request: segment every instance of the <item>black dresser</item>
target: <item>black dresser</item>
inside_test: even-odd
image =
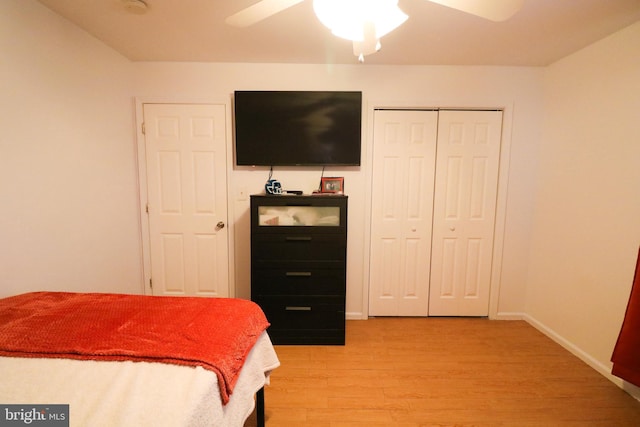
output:
[[[251,299],[261,306],[271,324],[268,331],[273,344],[312,344],[345,345],[346,248],[347,244],[347,196],[341,195],[251,195]]]

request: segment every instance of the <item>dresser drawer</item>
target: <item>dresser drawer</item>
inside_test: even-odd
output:
[[[344,298],[340,297],[287,296],[258,296],[253,299],[262,309],[271,325],[271,329],[280,330],[336,329],[343,330],[345,325],[345,313]]]
[[[319,261],[332,260],[342,261],[346,260],[346,239],[342,235],[320,234],[292,234],[284,233],[282,234],[261,234],[253,235],[251,240],[252,256],[252,260],[258,262],[266,260],[315,260]]]
[[[345,294],[346,285],[345,270],[345,263],[340,261],[314,262],[307,261],[291,262],[274,261],[270,263],[260,263],[252,269],[251,281],[252,285],[252,296],[263,295],[335,295],[340,296]]]
[[[301,232],[315,234],[337,234],[346,235],[347,221],[347,197],[331,195],[297,196],[280,195],[276,196],[266,196],[252,195],[250,205],[252,234],[267,234],[296,233]]]

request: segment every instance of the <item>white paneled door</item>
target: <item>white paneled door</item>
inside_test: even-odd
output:
[[[369,314],[376,316],[488,316],[502,117],[502,111],[449,111],[375,110],[374,115],[374,143]]]
[[[438,111],[376,110],[374,114],[374,174],[372,192],[372,223],[369,314],[373,316],[427,316],[428,298],[435,156]]]
[[[151,284],[153,295],[206,296],[228,296],[228,244],[226,174],[226,122],[224,105],[194,104],[143,104],[145,146],[151,276]]]
[[[502,127],[502,111],[440,111],[436,167],[436,188],[434,204],[429,316],[488,316],[489,302],[499,163]]]

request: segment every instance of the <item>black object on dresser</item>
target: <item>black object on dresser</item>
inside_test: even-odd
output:
[[[251,195],[251,299],[260,305],[271,325],[267,331],[274,344],[312,344],[345,345],[346,248],[347,244],[347,196],[341,195],[273,195]]]

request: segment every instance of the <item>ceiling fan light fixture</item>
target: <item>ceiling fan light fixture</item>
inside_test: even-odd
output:
[[[353,52],[355,56],[357,56],[360,63],[364,63],[364,55],[369,55],[375,53],[380,50],[381,46],[379,38],[377,38],[374,24],[370,22],[366,22],[363,27],[363,40],[353,40]]]
[[[398,0],[314,0],[313,5],[315,13],[321,23],[330,29],[334,35],[353,41],[363,41],[365,37],[365,26],[372,25],[375,29],[375,37],[378,39],[392,31],[406,21],[408,17],[398,6]]]

